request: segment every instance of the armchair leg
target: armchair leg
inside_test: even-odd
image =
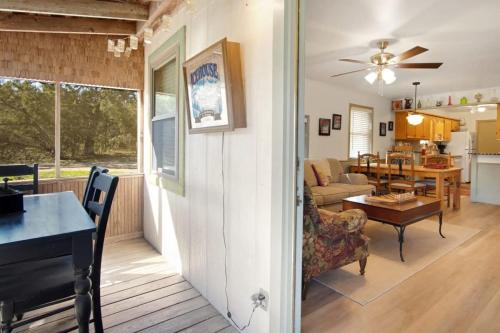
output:
[[[14,303],[10,302],[1,301],[0,304],[0,333],[9,333],[12,331],[11,324],[14,316],[13,309],[13,304]]]
[[[360,274],[363,275],[365,274],[365,269],[367,262],[367,258],[365,258],[360,260],[359,259],[360,270]]]

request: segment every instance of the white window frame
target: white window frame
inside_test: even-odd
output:
[[[349,103],[349,121],[348,144],[348,154],[347,159],[357,159],[358,152],[351,152],[352,130],[352,117],[353,109],[359,111],[365,112],[370,114],[370,129],[368,135],[368,142],[369,146],[368,153],[373,153],[373,135],[374,109],[373,107],[365,106],[357,104]]]

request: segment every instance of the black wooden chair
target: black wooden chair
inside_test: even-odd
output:
[[[92,181],[96,173],[104,173],[106,174],[110,171],[106,168],[104,168],[97,166],[93,165],[95,166],[92,166],[90,171],[83,197],[82,202],[83,207],[88,211],[86,207],[89,200],[91,196],[90,196]]]
[[[33,182],[28,184],[23,183],[21,184],[10,184],[9,187],[23,192],[28,192],[30,191],[34,194],[38,194],[38,164],[33,164],[33,166],[18,164],[20,165],[0,165],[0,178],[4,179],[10,177],[26,176],[30,175],[33,176]]]
[[[0,266],[0,305],[1,333],[9,333],[12,329],[73,308],[74,305],[67,306],[24,320],[19,320],[12,324],[13,315],[21,319],[24,313],[73,299],[75,295],[73,260],[71,255],[63,255],[59,257],[10,265]],[[114,195],[119,178],[94,169],[89,178],[90,183],[87,195],[87,200],[84,206],[92,220],[98,224],[94,246],[93,262],[90,277],[92,282],[93,320],[96,332],[103,332],[100,297],[100,278],[102,257],[104,241],[108,219]]]

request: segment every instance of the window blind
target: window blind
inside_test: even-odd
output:
[[[362,154],[372,152],[372,139],[373,117],[373,110],[369,108],[355,107],[351,106],[350,115],[349,149],[349,158],[357,158],[358,154],[358,150]]]

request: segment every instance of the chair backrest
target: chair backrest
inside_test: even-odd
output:
[[[27,165],[17,164],[19,165],[0,165],[0,178],[4,178],[20,176],[24,176],[33,175],[33,181],[27,185],[26,183],[20,184],[9,185],[9,187],[23,192],[27,192],[30,191],[34,194],[38,194],[38,164],[33,164],[33,166]]]
[[[414,188],[416,180],[415,177],[414,163],[414,159],[413,154],[395,153],[391,153],[387,155],[388,175],[388,182],[389,190],[391,190],[391,184],[395,183],[402,184],[406,184],[413,188]],[[393,180],[393,175],[398,174],[399,176],[403,176],[403,167],[404,163],[410,165],[410,174],[403,179]]]
[[[84,194],[82,201],[82,204],[85,209],[86,205],[90,198],[90,194],[91,186],[93,180],[98,174],[103,173],[108,173],[109,170],[105,168],[97,166],[95,166],[95,165],[91,167]]]
[[[433,165],[442,165],[446,167],[447,168],[451,168],[452,164],[452,158],[450,153],[446,154],[430,155],[424,155],[423,158],[423,164],[424,166]]]
[[[116,189],[118,184],[119,178],[108,174],[107,173],[95,172],[94,176],[91,177],[89,197],[84,207],[93,221],[97,224],[97,229],[94,247],[94,256],[92,276],[93,281],[96,285],[100,285],[100,273],[105,235],[110,211]],[[95,220],[99,217],[98,221]]]

